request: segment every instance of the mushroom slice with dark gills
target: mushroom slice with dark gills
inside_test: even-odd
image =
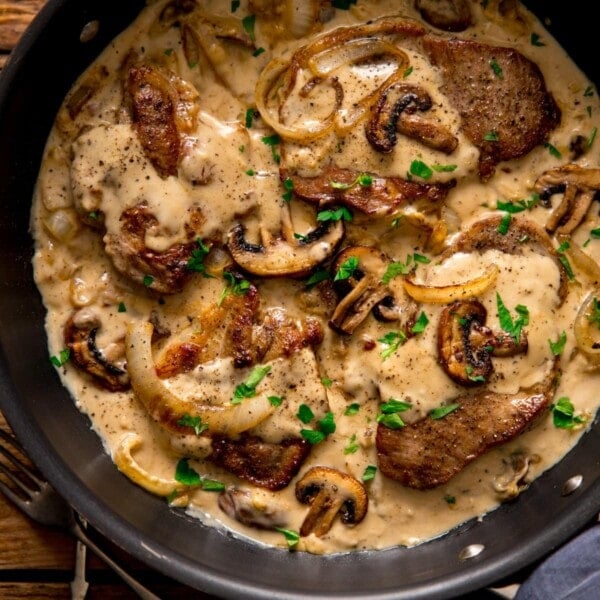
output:
[[[64,328],[64,337],[66,345],[70,352],[70,360],[77,368],[88,373],[97,384],[110,391],[114,392],[127,390],[130,386],[128,373],[124,365],[109,361],[105,355],[98,347],[96,341],[96,336],[101,327],[101,322],[97,315],[89,309],[83,309],[70,316]]]
[[[433,64],[440,68],[443,81],[441,90],[460,114],[464,134],[480,151],[478,171],[482,181],[488,180],[494,173],[498,163],[524,156],[537,146],[547,141],[549,135],[560,123],[561,113],[551,93],[547,90],[544,78],[538,66],[516,50],[510,48],[491,46],[470,40],[450,39],[427,34],[422,40],[425,50]]]
[[[195,89],[183,80],[152,65],[133,66],[129,71],[126,85],[127,99],[131,107],[133,125],[147,157],[161,177],[176,175],[181,154],[181,135],[186,129],[191,131],[198,108],[197,101],[198,95]]]
[[[333,278],[351,263],[352,271],[347,277],[334,283],[341,297],[330,319],[329,325],[339,333],[352,334],[371,312],[380,321],[401,321],[405,329],[416,317],[416,304],[407,299],[400,301],[396,299],[394,293],[384,281],[384,278],[389,262],[383,253],[376,248],[364,246],[352,246],[344,248],[335,258],[331,267]]]
[[[546,224],[546,229],[550,232],[560,234],[571,234],[583,221],[597,193],[600,189],[600,169],[586,168],[573,164],[569,164],[545,172],[537,180],[534,188],[543,200],[549,200],[554,194],[563,194],[563,198],[559,205],[554,209]]]
[[[438,124],[419,115],[417,111],[426,113],[432,106],[432,101],[429,95],[422,87],[401,82],[395,82],[384,90],[371,108],[371,117],[366,126],[366,136],[373,149],[390,154],[397,142],[397,132],[420,141],[425,145],[449,154],[455,150],[458,144],[458,140],[450,131]]]
[[[414,5],[426,22],[435,27],[442,30],[456,32],[466,30],[472,23],[472,15],[468,0],[415,0]]]
[[[287,276],[300,277],[307,274],[333,254],[344,236],[344,224],[340,221],[323,223],[300,239],[295,236],[288,205],[282,207],[281,228],[281,237],[275,237],[264,228],[260,228],[261,243],[255,244],[245,240],[245,227],[241,224],[236,225],[229,233],[228,248],[237,265],[249,273],[261,276]]]
[[[304,520],[300,529],[300,535],[305,536],[313,534],[319,537],[325,535],[331,528],[335,519],[339,514],[343,523],[347,525],[354,525],[363,520],[367,513],[368,507],[368,495],[363,485],[353,477],[348,474],[326,466],[316,466],[306,472],[296,484],[296,497],[301,503],[310,505],[310,509]]]
[[[510,356],[527,351],[528,344],[525,332],[520,332],[519,341],[506,334],[497,334],[485,326],[488,310],[477,300],[457,301],[443,309],[438,325],[438,355],[439,361],[447,375],[456,382],[465,386],[473,386],[485,383],[493,369],[491,356]]]
[[[442,183],[425,183],[410,181],[397,177],[384,177],[362,173],[351,169],[346,169],[330,164],[316,177],[305,177],[293,174],[287,169],[280,169],[280,176],[283,181],[291,179],[295,195],[305,200],[315,203],[320,207],[330,205],[343,205],[359,211],[367,216],[380,217],[394,213],[408,203],[419,201],[425,201],[441,205],[449,192],[456,184],[455,179]]]
[[[484,390],[477,394],[471,394],[457,397],[452,404],[457,408],[442,418],[434,419],[429,416],[399,429],[392,429],[382,424],[378,425],[376,441],[379,469],[386,476],[408,487],[423,490],[434,488],[447,482],[480,456],[494,447],[513,439],[535,424],[548,409],[556,387],[558,375],[558,367],[555,360],[553,369],[544,381],[514,394],[505,394]]]

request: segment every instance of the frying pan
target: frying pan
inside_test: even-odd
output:
[[[0,406],[11,426],[41,471],[94,528],[147,565],[196,589],[226,598],[289,599],[328,597],[410,600],[452,598],[515,577],[516,573],[535,564],[584,528],[600,509],[600,421],[598,417],[579,443],[561,462],[537,479],[525,493],[483,518],[465,523],[449,533],[416,547],[320,556],[265,547],[205,525],[137,487],[116,470],[85,415],[80,414],[49,361],[44,326],[45,310],[33,281],[31,263],[33,244],[28,229],[31,198],[45,142],[61,101],[75,79],[115,35],[127,26],[145,3],[140,0],[49,0],[17,47],[0,80]],[[600,83],[592,19],[581,18],[585,2],[573,0],[565,10],[542,1],[527,3],[538,15],[550,17],[550,28],[591,80]],[[99,21],[99,32],[95,38],[82,44],[79,36],[86,22]],[[579,474],[583,483],[566,495],[565,483]]]

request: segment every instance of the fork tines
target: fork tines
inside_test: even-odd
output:
[[[7,461],[0,461],[0,472],[16,486],[19,493],[15,493],[15,490],[10,487],[0,478],[0,491],[14,502],[18,503],[24,500],[30,500],[33,493],[40,490],[42,486],[42,482],[22,459],[17,456],[16,452],[26,458],[26,453],[17,440],[1,429],[0,430],[0,453]]]

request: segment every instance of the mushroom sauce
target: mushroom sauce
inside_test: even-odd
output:
[[[600,271],[600,225],[594,195],[600,185],[597,132],[600,112],[595,88],[534,16],[517,3],[502,15],[498,2],[467,2],[468,24],[448,33],[418,2],[386,0],[339,3],[274,1],[160,0],[149,5],[76,82],[59,112],[47,144],[32,211],[35,277],[45,303],[50,354],[61,378],[119,468],[136,483],[206,522],[262,543],[319,553],[416,545],[486,513],[517,494],[570,450],[594,419],[600,393],[597,341],[600,337],[600,305],[594,295]],[[535,64],[560,116],[531,147],[498,159],[491,174],[481,172],[481,159],[499,135],[483,122],[483,138],[469,134],[466,112],[450,95],[442,64],[419,42],[423,35],[514,49]],[[424,476],[427,466],[399,468],[407,452],[387,448],[381,434],[408,436],[415,445],[429,424],[451,441],[443,448],[428,443],[417,453],[457,461],[455,472]],[[507,433],[503,414],[487,433],[478,429],[488,399],[522,398],[523,405],[542,404]],[[255,463],[280,462],[279,448],[299,451],[278,484],[256,482]],[[321,530],[305,523],[319,493],[331,505],[346,480],[350,486]],[[501,85],[513,74],[502,53],[492,50],[485,75]],[[386,117],[386,90],[411,91]],[[366,138],[368,129],[394,145],[382,152]],[[391,185],[412,186],[399,202],[384,193]],[[516,81],[510,105],[518,115],[522,98]],[[476,224],[488,223],[479,242],[468,242]],[[418,94],[429,97],[428,108],[413,108]],[[431,141],[424,120],[440,134],[442,142]],[[465,432],[457,420],[473,410]],[[235,443],[248,438],[261,443],[244,447]]]

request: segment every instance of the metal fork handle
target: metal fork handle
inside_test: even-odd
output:
[[[129,574],[111,558],[90,538],[76,518],[71,527],[71,531],[75,537],[83,543],[99,557],[104,562],[117,573],[130,588],[136,592],[142,600],[162,600],[145,587],[133,577]]]

